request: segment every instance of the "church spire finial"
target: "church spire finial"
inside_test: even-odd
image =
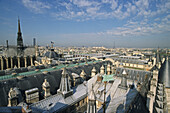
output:
[[[18,16],[18,31],[17,35],[18,33],[17,40],[17,46],[19,47],[23,47],[23,42],[21,30],[20,25],[20,20]]]
[[[59,93],[63,95],[65,99],[66,97],[67,99],[67,97],[72,95],[73,94],[73,90],[70,88],[70,84],[68,79],[68,75],[69,76],[67,71],[66,68],[63,68],[62,77],[61,76],[60,88],[56,91]]]
[[[88,102],[89,100],[87,107],[87,113],[97,113],[96,102],[96,97],[93,89],[94,85],[92,83],[92,88],[89,95],[88,96]]]
[[[21,33],[20,24],[20,20],[18,15],[18,33]]]
[[[121,88],[127,90],[127,75],[128,75],[125,69],[124,69],[122,73],[121,83],[119,84],[119,88]]]

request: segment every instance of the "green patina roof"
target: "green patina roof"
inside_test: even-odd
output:
[[[110,82],[108,81],[113,81],[114,80],[113,77],[115,74],[110,74],[112,75],[103,75],[103,81],[102,79],[103,83],[105,81]]]
[[[85,65],[86,63],[80,63],[78,64],[74,64],[64,65],[62,64],[57,66],[53,66],[56,68],[39,69],[41,70],[36,71],[32,71],[20,73],[18,73],[15,75],[8,75],[0,76],[0,80],[3,80],[17,77],[18,76],[25,76],[34,74],[38,73],[36,74],[41,73],[45,71],[49,71],[61,69],[65,67],[73,67],[79,65]],[[87,62],[87,65],[88,64],[92,63],[96,63],[102,60],[98,60],[93,62],[91,61],[92,62]]]

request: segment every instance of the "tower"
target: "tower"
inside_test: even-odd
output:
[[[64,97],[65,98],[66,98],[71,95],[73,94],[73,90],[70,88],[70,84],[68,78],[68,74],[66,70],[66,68],[64,68],[62,74],[60,85],[60,88],[56,91],[59,93],[63,95]]]
[[[8,40],[6,40],[6,44],[7,48],[9,47],[8,42]]]
[[[92,90],[91,90],[89,95],[88,98],[87,112],[88,113],[97,113],[96,104],[96,98],[93,88],[93,84],[92,86]]]
[[[33,46],[36,46],[36,38],[33,38]]]
[[[20,25],[20,21],[18,17],[18,31],[17,35],[18,33],[17,38],[17,47],[21,47],[19,48],[23,47],[23,42],[21,30]]]

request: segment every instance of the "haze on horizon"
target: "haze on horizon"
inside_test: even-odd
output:
[[[115,0],[49,0],[0,0],[0,45],[5,45],[6,40],[9,40],[9,44],[12,45],[16,44],[17,34],[17,21],[19,16],[21,23],[21,27],[22,35],[24,40],[24,44],[32,45],[32,39],[36,38],[38,45],[45,45],[50,44],[51,40],[55,42],[55,46],[97,46],[114,47],[114,41],[116,47],[135,47],[139,48],[144,47],[148,47],[155,48],[159,46],[161,48],[170,48],[170,0],[129,0],[125,1]]]

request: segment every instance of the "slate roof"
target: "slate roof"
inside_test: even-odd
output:
[[[138,93],[135,89],[131,89],[133,90],[129,90],[126,94],[125,92],[123,95],[116,98],[112,99],[108,106],[106,110],[106,113],[116,112],[121,113],[127,111],[128,107],[129,105],[130,107],[130,105],[133,101],[137,95]],[[123,108],[119,106],[121,105],[125,106]]]
[[[56,94],[57,90],[59,87],[60,82],[61,78],[61,72],[60,68],[58,69],[44,69],[44,71],[46,70],[50,72],[46,73],[38,72],[37,73],[30,71],[31,72],[20,73],[18,74],[26,75],[26,76],[21,78],[21,79],[15,77],[10,79],[0,80],[0,106],[7,106],[8,102],[8,96],[7,96],[9,91],[11,87],[18,87],[21,92],[23,97],[24,95],[24,91],[32,88],[37,87],[39,89],[40,95],[42,91],[42,85],[44,81],[44,79],[47,79],[51,87],[50,86],[50,91],[52,95]],[[94,65],[98,74],[100,70],[100,68],[105,62],[105,61],[94,63],[93,63],[92,62],[87,64],[89,65],[80,65],[77,67],[67,67],[67,68],[69,75],[71,78],[72,79],[71,73],[75,73],[80,74],[83,69],[87,75],[87,76],[91,75],[91,71]],[[107,62],[109,62],[108,60]]]
[[[118,97],[111,99],[110,102],[109,101],[106,105],[106,113],[126,113],[124,112],[133,113],[137,113],[135,112],[141,113],[143,112],[148,113],[148,109],[146,107],[145,103],[143,101],[141,96],[138,91],[134,88],[133,89],[129,89],[126,93],[122,93],[124,94],[118,96]],[[103,108],[101,107],[98,111],[98,113],[103,113]]]
[[[60,110],[61,109],[65,108],[70,105],[72,105],[76,103],[81,100],[87,96],[87,90],[86,83],[85,85],[84,83],[80,85],[75,89],[77,91],[74,94],[66,98],[64,98],[62,94],[57,94],[49,97],[40,101],[30,105],[30,106],[35,108],[44,110],[45,111],[47,110],[51,112],[56,112]]]
[[[148,110],[146,107],[145,101],[143,100],[143,96],[146,96],[140,94],[146,94],[147,90],[148,90],[148,86],[143,86],[148,84],[146,83],[148,83],[150,76],[151,78],[152,74],[150,71],[139,70],[124,68],[117,68],[116,73],[117,76],[113,76],[114,80],[114,82],[108,82],[106,85],[106,90],[107,106],[106,113],[121,112],[119,113],[129,111],[129,108],[135,101],[137,105],[134,106],[138,106],[138,104],[142,104],[141,105],[137,111],[135,108],[130,111],[131,112],[133,113],[134,111],[141,112],[142,110],[146,112],[148,112]],[[90,91],[92,83],[94,86],[94,91],[96,95],[96,100],[103,102],[104,94],[103,92],[101,94],[100,91],[103,91],[104,84],[103,82],[96,82],[98,74],[92,78],[88,81],[88,92]],[[120,87],[118,87],[121,82],[121,80],[122,74],[124,70],[126,71],[128,79],[127,82],[128,87],[130,83],[131,84],[135,85],[133,89],[128,88],[127,90],[123,89]],[[142,83],[142,89],[139,93],[136,89],[138,81]],[[101,107],[98,112],[101,113],[103,112],[103,109]],[[145,77],[146,73],[148,76],[147,80],[146,82]],[[118,72],[119,70],[119,74]]]
[[[21,107],[20,106],[17,106],[13,107],[0,107],[0,113],[22,113]]]
[[[165,85],[165,87],[170,87],[170,61],[166,60],[162,66],[161,67],[160,72],[158,78],[159,83],[164,83]]]
[[[149,61],[136,59],[132,59],[118,58],[112,58],[113,60],[118,61],[123,63],[127,63],[136,64],[147,65],[147,62]]]
[[[150,71],[138,70],[135,69],[123,68],[120,67],[116,69],[116,74],[114,75],[118,76],[122,76],[122,73],[124,69],[125,69],[125,70],[127,74],[128,75],[126,75],[128,79],[140,81],[138,82],[144,82],[145,78],[145,74],[146,75],[149,77],[151,77],[153,75]]]
[[[51,50],[46,52],[44,55],[44,57],[56,59],[60,56],[53,50],[55,49],[51,49]]]

